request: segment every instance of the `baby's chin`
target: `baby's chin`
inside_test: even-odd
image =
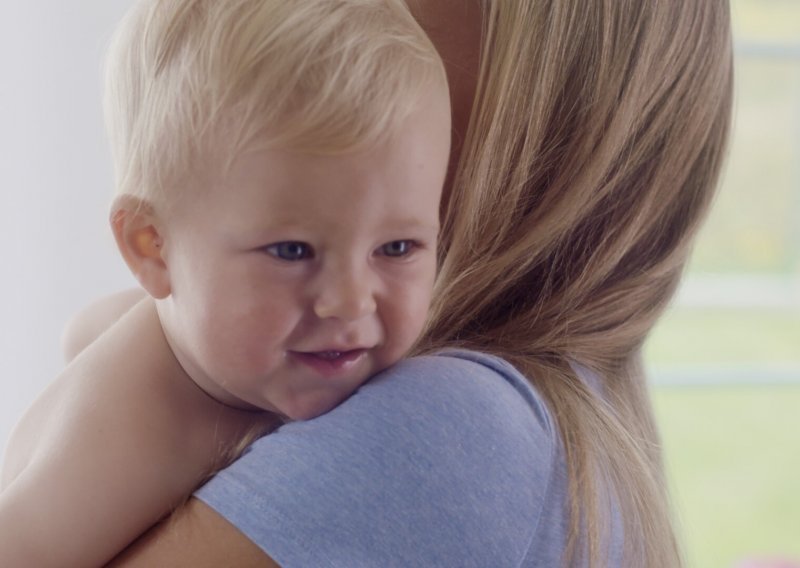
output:
[[[297,395],[290,400],[282,401],[275,405],[275,412],[290,421],[302,421],[311,420],[328,413],[346,401],[352,396],[379,371],[372,374],[347,390],[329,390],[318,392],[308,392]]]
[[[366,379],[349,390],[317,393],[307,393],[303,396],[299,396],[285,404],[281,405],[277,410],[281,415],[290,420],[295,421],[302,421],[314,419],[331,411],[346,401],[365,383],[370,379]]]
[[[360,388],[374,377],[389,368],[402,359],[402,357],[386,357],[385,354],[369,353],[366,357],[365,374],[356,379],[352,378],[345,382],[334,386],[337,382],[334,378],[327,387],[290,393],[284,392],[280,400],[276,399],[271,400],[272,405],[269,409],[292,421],[304,421],[316,418],[331,411],[355,394]]]
[[[291,421],[305,421],[313,419],[328,413],[339,405],[352,395],[352,393],[336,398],[329,398],[325,400],[319,399],[308,401],[297,401],[290,404],[281,405],[276,411],[284,420]]]

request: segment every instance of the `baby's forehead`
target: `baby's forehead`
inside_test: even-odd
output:
[[[273,234],[302,236],[322,231],[333,237],[351,238],[355,235],[382,235],[412,231],[434,238],[438,230],[441,189],[447,162],[447,147],[421,129],[410,128],[396,139],[391,137],[375,147],[337,154],[308,153],[289,148],[254,146],[243,152],[222,169],[219,163],[207,169],[206,175],[195,175],[182,207],[199,222],[219,225],[231,233],[261,235],[267,240]]]
[[[333,211],[344,202],[355,208],[366,203],[391,204],[401,212],[408,208],[410,199],[418,210],[426,209],[426,218],[438,220],[438,202],[449,158],[450,134],[449,94],[445,87],[415,97],[403,119],[387,124],[380,137],[357,141],[344,137],[345,143],[322,148],[308,147],[299,140],[292,140],[282,129],[267,129],[244,145],[223,135],[215,137],[206,145],[204,153],[185,176],[182,191],[190,193],[189,199],[204,200],[203,206],[220,208],[239,205],[242,215],[264,208],[295,212],[298,216],[317,206]]]

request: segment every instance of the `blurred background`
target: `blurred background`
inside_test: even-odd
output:
[[[800,0],[731,0],[736,42],[737,100],[733,142],[719,197],[695,251],[693,261],[677,300],[650,340],[645,351],[654,387],[656,412],[662,426],[668,469],[690,564],[699,568],[765,566],[766,559],[800,559]],[[38,0],[34,2],[3,2],[0,12],[0,241],[3,245],[0,266],[0,453],[21,413],[60,370],[59,337],[68,318],[94,298],[134,284],[116,253],[106,219],[112,188],[110,160],[104,139],[101,108],[101,61],[110,33],[130,2],[126,0]]]
[[[134,284],[117,255],[106,220],[112,193],[111,158],[104,139],[101,104],[101,60],[112,31],[131,0],[37,0],[33,2],[0,1],[0,228],[0,409],[0,452],[21,413],[62,367],[59,344],[60,334],[68,318],[93,298]]]
[[[675,304],[650,339],[646,353],[655,389],[656,412],[661,424],[671,482],[691,567],[772,566],[766,560],[800,559],[800,0],[732,0],[736,55],[736,113],[730,155],[717,202],[696,247],[691,267]]]

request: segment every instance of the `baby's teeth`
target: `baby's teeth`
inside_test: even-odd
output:
[[[338,358],[341,354],[341,352],[335,351],[327,351],[325,352],[321,352],[319,355],[321,358],[331,360]]]

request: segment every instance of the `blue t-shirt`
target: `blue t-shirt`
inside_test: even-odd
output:
[[[342,405],[313,420],[290,423],[256,442],[238,461],[219,473],[195,494],[240,530],[284,568],[303,567],[453,566],[464,567],[559,566],[568,528],[567,476],[557,429],[540,396],[517,370],[502,359],[474,352],[453,350],[404,360],[370,380]]]

